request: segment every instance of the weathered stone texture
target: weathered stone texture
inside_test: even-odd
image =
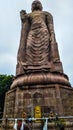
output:
[[[63,107],[64,114],[65,116],[72,115],[73,117],[73,88],[66,88],[62,87],[61,90],[61,95]]]
[[[17,87],[15,92],[15,89],[14,92],[11,90],[6,94],[5,109],[5,114],[9,115],[7,116],[9,117],[13,117],[13,113],[14,113],[14,117],[21,117],[23,112],[25,111],[29,116],[30,114],[31,113],[32,118],[34,115],[34,108],[37,106],[41,106],[42,110],[42,116],[48,116],[50,111],[54,111],[52,112],[57,113],[60,115],[73,115],[73,100],[72,102],[73,96],[73,89],[68,87],[69,86],[65,86],[64,88],[64,85],[62,86],[58,84],[49,84],[51,85],[47,84],[49,85],[35,85],[25,86]],[[13,96],[14,94],[14,98]],[[12,114],[11,112],[12,110]]]

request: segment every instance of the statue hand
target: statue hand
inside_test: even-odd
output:
[[[20,12],[20,16],[23,23],[26,19],[26,17],[27,15],[25,10],[21,10]]]

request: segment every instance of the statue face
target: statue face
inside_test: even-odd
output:
[[[42,5],[40,1],[36,1],[36,0],[32,3],[32,12],[35,10],[42,10]]]

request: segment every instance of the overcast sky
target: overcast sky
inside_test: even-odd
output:
[[[4,74],[11,75],[11,74],[15,75],[16,66],[17,60],[17,53],[19,45],[20,39],[21,29],[20,12],[22,9],[26,10],[27,13],[31,12],[31,4],[33,0],[1,0],[0,3],[0,74]],[[62,61],[64,72],[64,73],[68,75],[69,79],[69,80],[73,87],[73,0],[39,0],[41,1],[43,6],[43,10],[50,12],[53,16],[54,23],[54,27],[56,38],[58,45],[59,52],[61,61]]]

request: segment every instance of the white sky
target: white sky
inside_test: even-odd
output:
[[[11,75],[11,74],[15,75],[17,58],[17,53],[19,45],[20,39],[21,29],[20,12],[22,9],[27,11],[25,12],[29,13],[31,10],[31,4],[33,0],[4,0],[0,1],[0,74],[6,74]],[[68,75],[70,82],[72,85],[73,87],[73,53],[72,55],[73,51],[73,0],[39,0],[41,1],[43,6],[43,10],[50,12],[53,16],[54,23],[54,27],[56,38],[58,45],[59,52],[60,54],[60,58],[62,62],[64,70],[64,73]]]

